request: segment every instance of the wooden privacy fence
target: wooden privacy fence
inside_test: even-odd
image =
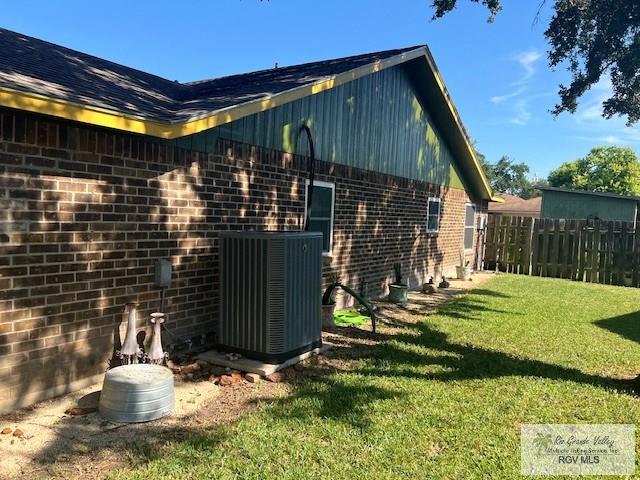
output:
[[[484,259],[485,268],[520,274],[572,279],[580,281],[640,287],[640,228],[635,228],[634,223],[615,221],[547,219],[533,219],[529,217],[503,216],[491,215],[487,224]]]

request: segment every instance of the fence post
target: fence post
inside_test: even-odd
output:
[[[606,245],[605,265],[604,272],[604,278],[602,283],[611,284],[613,276],[614,268],[614,223],[610,221],[607,226]]]
[[[627,239],[628,233],[628,226],[627,222],[622,222],[621,227],[619,247],[619,251],[617,255],[614,255],[614,259],[618,267],[618,278],[617,285],[625,285],[626,274],[627,268],[626,269],[627,259],[627,249],[628,243]]]
[[[578,243],[578,276],[577,280],[581,281],[585,281],[586,277],[586,265],[587,243],[587,223],[583,220],[579,220],[578,225],[579,238]]]
[[[521,255],[520,250],[520,237],[521,217],[517,216],[519,217],[514,217],[515,223],[513,235],[513,262],[512,273],[520,273],[519,270],[520,259]]]
[[[578,274],[578,269],[580,250],[580,232],[579,230],[580,222],[575,220],[571,220],[572,237],[571,246],[571,255],[570,278],[573,280],[577,280]]]
[[[533,223],[533,218],[529,217],[526,217],[523,222],[524,226],[524,232],[523,250],[521,272],[526,275],[531,275],[531,251]]]
[[[560,276],[563,278],[570,278],[570,266],[569,261],[571,257],[569,256],[570,248],[569,249],[570,241],[570,224],[571,220],[564,220],[563,225],[564,229],[563,233],[562,250],[561,248],[562,256],[561,255],[562,261],[560,272]]]
[[[507,241],[507,232],[505,226],[507,223],[508,219],[501,215],[499,218],[498,253],[497,260],[498,265],[497,269],[501,271],[505,271],[505,253]]]
[[[551,220],[547,219],[542,219],[543,226],[543,230],[542,247],[540,254],[541,272],[541,276],[546,277],[548,276],[548,269],[549,247],[549,241]]]
[[[558,276],[559,264],[559,251],[560,229],[560,219],[554,219],[553,226],[553,236],[550,240],[551,243],[550,248],[549,260],[550,266],[550,276],[554,278]]]
[[[601,234],[600,229],[601,223],[599,219],[595,219],[594,224],[592,238],[592,246],[591,269],[591,276],[590,280],[593,284],[598,282],[598,268],[600,256],[600,248]]]
[[[533,224],[531,238],[532,239],[531,246],[532,253],[531,256],[531,275],[538,276],[540,273],[538,266],[539,260],[539,238],[540,224],[541,220],[537,218],[533,220]]]
[[[640,262],[640,225],[636,221],[634,228],[633,244],[632,267],[633,267],[632,274],[632,284],[635,288],[639,286],[640,268],[639,264]]]

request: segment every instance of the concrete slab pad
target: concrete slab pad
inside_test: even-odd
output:
[[[244,372],[253,373],[257,374],[263,377],[275,372],[292,366],[314,355],[317,355],[331,348],[333,344],[324,341],[322,346],[298,355],[278,364],[271,364],[245,357],[241,357],[234,360],[227,357],[228,353],[211,350],[200,354],[197,359],[216,365],[226,367]]]

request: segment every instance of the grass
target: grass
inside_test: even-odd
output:
[[[625,380],[640,371],[640,290],[565,281],[502,275],[472,293],[448,303],[421,323],[396,331],[364,357],[349,362],[347,369],[296,384],[292,396],[265,406],[233,424],[202,431],[185,440],[173,442],[131,470],[115,472],[113,478],[216,478],[341,479],[364,478],[518,478],[520,466],[519,435],[521,423],[640,423],[640,399],[627,389]]]

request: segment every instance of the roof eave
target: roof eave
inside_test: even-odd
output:
[[[463,167],[471,167],[477,184],[472,185],[476,195],[481,199],[502,203],[502,199],[494,195],[475,153],[470,141],[431,54],[426,45],[418,48],[335,75],[263,98],[242,103],[179,121],[166,122],[134,115],[130,113],[90,106],[4,87],[0,87],[0,106],[53,116],[94,125],[167,139],[172,139],[194,134],[312,95],[328,90],[370,74],[419,58],[424,58],[429,66],[428,70],[444,104],[443,110],[448,120],[455,128],[452,136],[456,147],[462,154]]]
[[[471,175],[472,189],[477,196],[484,200],[501,203],[502,199],[494,195],[467,133],[464,127],[460,116],[453,102],[429,49],[425,46],[425,59],[429,67],[427,71],[430,76],[429,81],[432,85],[430,89],[433,103],[439,105],[437,109],[442,123],[449,127],[444,133],[448,135],[450,146],[458,153],[458,157],[466,171],[471,170],[475,175]]]
[[[314,82],[258,99],[241,103],[184,119],[173,121],[163,121],[113,109],[102,108],[0,86],[0,106],[49,115],[80,122],[168,139],[172,139],[194,134],[231,122],[235,120],[291,102],[301,98],[328,90],[348,82],[424,55],[426,48],[422,47],[381,60]]]

